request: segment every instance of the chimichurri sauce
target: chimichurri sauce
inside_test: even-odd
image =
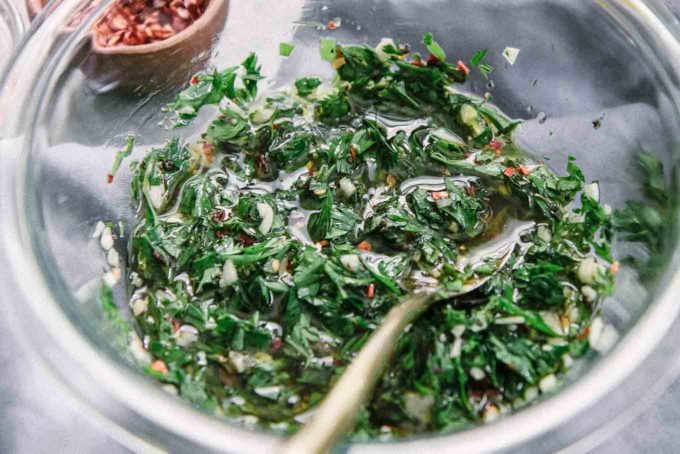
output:
[[[353,435],[358,438],[400,436],[423,431],[449,431],[479,420],[488,421],[553,389],[573,361],[589,350],[587,330],[601,300],[611,292],[616,266],[610,255],[611,223],[609,213],[599,202],[595,185],[585,185],[583,174],[571,160],[563,177],[523,154],[513,142],[512,132],[518,125],[487,102],[459,90],[470,70],[465,63],[449,64],[443,51],[428,33],[423,39],[430,56],[424,57],[391,40],[383,40],[377,48],[323,41],[320,55],[337,71],[332,81],[304,77],[285,90],[258,95],[259,66],[252,54],[238,67],[198,74],[170,106],[177,127],[190,122],[203,105],[219,104],[220,112],[196,143],[174,138],[133,165],[132,195],[140,205],[140,219],[129,242],[134,328],[153,359],[145,369],[188,401],[225,418],[290,433],[305,422],[387,311],[404,295],[421,285],[440,285],[453,290],[475,276],[494,271],[482,263],[472,267],[465,259],[512,231],[522,240],[505,267],[476,292],[434,306],[402,335],[391,364],[359,418]]]

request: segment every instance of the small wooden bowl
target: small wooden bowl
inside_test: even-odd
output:
[[[96,87],[108,91],[119,90],[140,93],[147,93],[163,88],[171,88],[186,82],[191,75],[201,70],[211,55],[209,53],[215,37],[224,27],[228,10],[228,0],[211,0],[202,15],[196,21],[180,32],[162,41],[135,46],[119,45],[108,47],[102,47],[97,42],[94,30],[90,38],[91,51],[81,66],[81,70]]]
[[[26,0],[26,5],[28,16],[31,22],[44,7],[48,0]]]

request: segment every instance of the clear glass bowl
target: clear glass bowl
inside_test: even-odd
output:
[[[171,84],[124,93],[90,79],[84,63],[91,54],[86,33],[107,2],[101,3],[75,31],[66,27],[70,16],[86,1],[68,0],[49,5],[40,28],[35,27],[4,75],[0,89],[2,133],[0,142],[2,266],[5,271],[4,297],[23,332],[52,371],[110,435],[136,451],[157,447],[176,451],[203,450],[249,452],[274,450],[282,439],[220,421],[163,392],[156,383],[138,373],[112,342],[112,330],[94,296],[106,262],[91,234],[97,220],[123,220],[128,232],[136,214],[128,196],[129,174],[124,167],[113,185],[105,181],[115,153],[129,132],[139,137],[134,158],[176,133],[157,126],[164,116],[159,110],[178,88]],[[636,164],[638,151],[647,150],[663,161],[675,185],[680,115],[680,36],[672,16],[656,2],[613,0],[563,2],[558,0],[380,1],[257,0],[231,3],[226,24],[207,57],[213,66],[224,67],[239,62],[251,49],[257,52],[272,85],[282,85],[308,73],[329,74],[318,58],[318,38],[329,35],[343,42],[376,42],[387,35],[416,45],[424,32],[432,32],[449,55],[469,59],[480,47],[488,47],[494,88],[478,75],[466,87],[478,95],[490,90],[496,103],[509,115],[526,120],[518,139],[535,157],[548,160],[556,170],[564,169],[568,155],[574,155],[589,180],[600,180],[603,201],[616,207],[628,199],[641,197],[641,174]],[[661,342],[678,315],[680,288],[679,255],[676,230],[664,258],[666,267],[650,288],[637,283],[630,269],[622,268],[615,296],[606,303],[603,316],[621,333],[616,347],[605,356],[592,355],[575,368],[563,390],[499,421],[452,434],[417,437],[397,442],[352,445],[353,453],[394,449],[475,451],[509,449],[523,443],[525,450],[552,450],[572,443],[618,415],[652,391],[658,392],[679,367],[668,347],[679,336],[675,329]],[[522,49],[516,63],[510,66],[500,55],[506,45]],[[277,45],[283,41],[296,43],[297,49],[289,59],[280,58]],[[199,133],[210,112],[204,113],[182,135]],[[335,31],[322,30],[317,25],[340,16],[342,23]],[[118,286],[116,301],[126,311],[125,291]],[[617,252],[622,257],[635,248],[621,243]],[[119,238],[117,248],[125,251],[125,238]],[[654,347],[659,354],[647,357]]]

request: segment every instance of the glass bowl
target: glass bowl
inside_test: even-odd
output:
[[[139,373],[116,344],[114,332],[95,297],[107,262],[91,232],[98,220],[122,220],[128,233],[136,215],[128,195],[129,173],[124,165],[113,185],[105,181],[114,156],[130,132],[139,138],[133,159],[178,132],[158,127],[164,116],[160,109],[179,88],[169,81],[127,90],[118,90],[115,83],[100,84],[88,74],[86,63],[91,56],[88,31],[108,2],[98,3],[77,28],[68,23],[71,16],[89,1],[67,0],[50,3],[4,74],[0,91],[1,240],[4,300],[21,331],[50,370],[107,433],[133,450],[142,450],[263,452],[275,450],[283,439],[214,418],[165,393],[155,382]],[[640,150],[651,152],[664,163],[675,191],[680,113],[680,37],[674,18],[656,2],[629,0],[571,1],[548,0],[380,1],[255,0],[230,4],[225,29],[215,40],[211,51],[199,56],[218,68],[238,63],[251,49],[257,52],[272,86],[284,85],[306,74],[330,75],[318,57],[318,39],[327,36],[342,42],[375,44],[387,35],[416,45],[424,32],[432,32],[448,54],[468,59],[481,47],[489,48],[493,86],[480,76],[472,77],[465,89],[479,95],[490,92],[496,104],[510,116],[526,120],[517,139],[534,157],[548,161],[555,170],[564,169],[569,155],[574,155],[589,180],[598,180],[604,202],[620,208],[625,200],[642,198],[642,175],[636,163]],[[397,450],[479,452],[523,447],[529,451],[553,450],[592,436],[605,421],[621,421],[624,408],[634,407],[665,386],[678,369],[667,339],[678,339],[675,329],[663,340],[678,316],[680,288],[679,258],[674,210],[666,251],[659,258],[663,266],[648,286],[640,284],[631,268],[622,267],[615,295],[604,305],[603,316],[618,332],[618,341],[606,355],[592,354],[571,371],[563,390],[496,422],[449,434],[426,435],[388,443],[375,442],[348,446],[354,452]],[[198,134],[211,113],[207,111],[181,133],[186,136]],[[522,49],[514,66],[500,56],[506,45]],[[279,43],[285,41],[298,46],[290,58],[279,57]],[[126,291],[122,282],[115,291],[116,303],[126,311]],[[640,252],[633,244],[616,244],[619,257]],[[333,31],[321,26],[338,17],[342,24]],[[125,251],[125,235],[117,239],[118,251]]]

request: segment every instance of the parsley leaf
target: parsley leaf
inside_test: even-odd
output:
[[[132,154],[135,140],[135,135],[129,134],[126,138],[126,145],[124,149],[117,152],[115,158],[113,165],[108,177],[109,182],[112,182],[121,164],[124,159]]]
[[[279,45],[279,52],[281,56],[287,57],[291,55],[294,50],[296,46],[290,43],[281,42]]]
[[[306,97],[310,95],[314,90],[316,88],[321,85],[320,79],[311,77],[307,77],[296,80],[295,85],[298,95],[302,97]]]
[[[482,75],[487,78],[493,69],[493,68],[487,61],[486,63],[485,57],[488,51],[488,48],[483,48],[474,54],[470,61],[472,65],[477,67]]]
[[[331,191],[328,191],[326,196],[323,201],[320,210],[310,216],[309,222],[307,227],[312,240],[319,241],[326,238],[331,228],[333,208],[333,196]]]
[[[433,37],[431,33],[426,33],[423,37],[423,42],[426,46],[429,52],[441,62],[446,62],[446,55],[444,51],[438,43],[434,41]]]
[[[337,54],[336,53],[336,44],[334,39],[330,38],[322,38],[321,41],[320,54],[322,59],[326,61],[331,61],[335,59]]]

